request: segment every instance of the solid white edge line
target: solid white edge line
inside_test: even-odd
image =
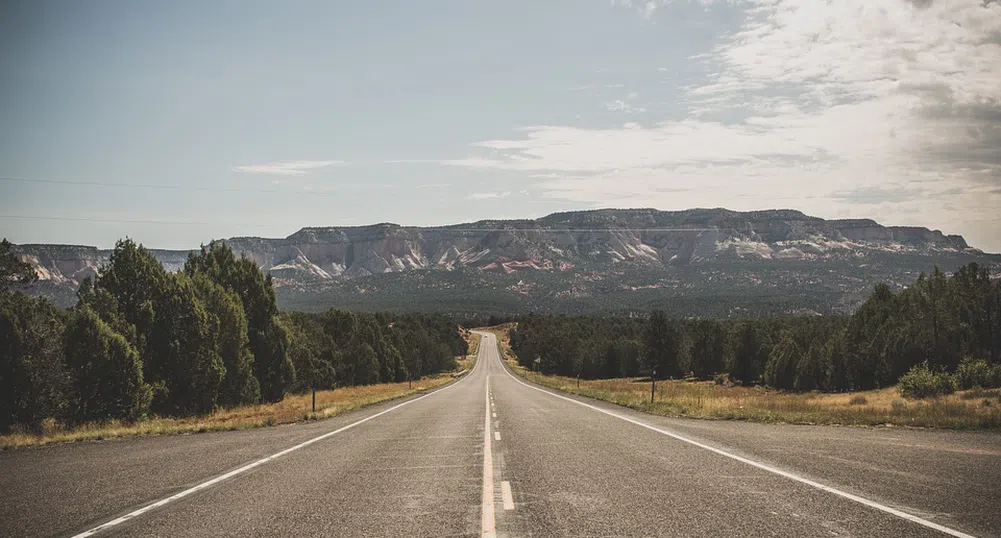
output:
[[[481,522],[481,537],[492,538],[496,536],[496,526],[494,510],[494,493],[492,451],[491,441],[490,408],[486,404],[485,409],[484,438],[483,475]],[[486,382],[487,390],[485,394],[485,403],[489,402],[489,375]]]
[[[321,435],[266,457],[247,464],[234,470],[206,481],[173,495],[160,500],[78,534],[72,536],[71,538],[85,538],[120,524],[196,492],[206,489],[221,482],[250,470],[295,451],[337,434],[405,406],[452,388],[460,384],[472,374],[472,370],[466,376],[454,383],[399,404],[375,414],[342,427],[338,429]],[[478,360],[474,368],[482,362]]]
[[[506,511],[514,510],[513,494],[512,493],[511,486],[509,481],[502,481],[501,484],[503,503],[503,509]]]
[[[669,431],[649,425],[625,416],[540,388],[532,386],[522,381],[509,372],[506,366],[502,364],[505,373],[514,380],[526,387],[591,409],[659,433],[737,461],[841,497],[884,512],[957,538],[976,538],[974,536],[864,498],[764,464],[743,457],[699,442]]]

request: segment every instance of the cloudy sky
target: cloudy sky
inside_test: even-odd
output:
[[[30,1],[0,3],[0,234],[18,243],[49,242],[109,245],[126,234],[154,247],[184,248],[231,235],[286,236],[301,227],[385,222],[430,225],[600,207],[725,207],[733,209],[794,208],[821,217],[871,217],[885,224],[920,225],[964,235],[973,246],[1001,252],[1001,1],[993,0],[652,0],[547,0],[379,2],[299,1]]]

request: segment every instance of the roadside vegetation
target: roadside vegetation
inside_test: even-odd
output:
[[[724,374],[730,382],[744,386],[758,385],[795,392],[839,392],[872,390],[895,385],[910,371],[952,376],[979,376],[981,386],[988,388],[1001,381],[997,368],[1001,361],[1001,280],[993,279],[985,268],[971,263],[949,277],[936,269],[931,275],[921,275],[910,287],[895,295],[887,285],[877,285],[872,295],[850,316],[781,316],[761,318],[710,319],[672,318],[657,309],[645,318],[575,317],[530,315],[519,318],[517,327],[510,332],[511,347],[520,365],[546,374],[589,379],[654,375],[658,379],[694,378],[707,381]]]
[[[394,387],[456,369],[456,358],[467,355],[467,344],[454,321],[443,315],[364,314],[332,310],[320,314],[278,313],[271,277],[263,275],[253,260],[237,256],[219,241],[190,254],[181,272],[169,273],[143,246],[126,239],[118,242],[108,264],[80,285],[77,305],[67,310],[58,309],[47,299],[27,296],[18,290],[36,277],[32,269],[14,256],[9,242],[0,242],[0,434],[104,437],[103,431],[153,432],[192,431],[285,422],[302,414],[294,396],[316,389],[338,395],[359,394],[359,403],[405,395]],[[371,393],[338,392],[349,386],[390,384]]]
[[[45,419],[39,427],[31,430],[16,427],[12,433],[0,434],[0,449],[36,446],[63,442],[92,441],[146,435],[167,435],[237,430],[280,425],[328,418],[383,402],[408,396],[438,387],[452,380],[451,374],[440,374],[413,381],[412,386],[407,382],[358,386],[316,391],[316,413],[312,412],[311,393],[291,395],[276,403],[249,405],[217,410],[206,415],[186,418],[164,418],[156,417],[130,422],[115,420],[68,426],[51,419]]]
[[[934,371],[929,382],[923,372],[917,384],[928,383],[937,388],[943,383],[960,389],[944,394],[938,392],[922,397],[907,393],[907,380],[902,379],[900,385],[869,390],[845,392],[793,391],[770,388],[761,384],[744,386],[730,382],[725,373],[710,380],[699,380],[693,377],[657,380],[653,402],[651,402],[651,377],[644,376],[604,379],[583,379],[561,375],[548,375],[534,371],[520,364],[510,346],[509,334],[517,325],[509,324],[485,329],[496,334],[507,365],[517,374],[541,386],[609,402],[656,415],[689,418],[742,420],[771,423],[820,424],[855,426],[898,426],[961,429],[1001,429],[1001,388],[984,382],[983,364],[964,363],[957,376]],[[963,369],[981,372],[980,376],[961,375]],[[928,369],[923,363],[916,369]]]

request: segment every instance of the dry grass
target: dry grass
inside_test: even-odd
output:
[[[71,428],[65,428],[51,420],[44,423],[41,432],[16,432],[0,436],[0,449],[42,445],[53,443],[82,441],[146,435],[164,435],[245,429],[292,423],[327,418],[370,405],[406,396],[437,387],[451,380],[451,374],[441,374],[415,381],[411,389],[406,382],[341,388],[316,392],[316,413],[311,413],[311,394],[291,395],[277,403],[248,406],[220,410],[205,416],[180,419],[168,418],[154,418],[133,423],[124,423],[117,421],[89,424]]]
[[[635,378],[596,380],[581,380],[579,389],[575,378],[543,375],[523,369],[514,360],[504,328],[487,328],[497,336],[509,366],[518,374],[540,385],[609,402],[658,415],[714,419],[725,419],[808,424],[834,424],[860,426],[880,426],[884,425],[960,429],[988,429],[1001,430],[1001,389],[988,390],[976,389],[934,399],[904,400],[896,387],[852,393],[792,393],[758,387],[745,387],[718,385],[710,381],[658,381],[654,404],[650,402],[650,378]]]

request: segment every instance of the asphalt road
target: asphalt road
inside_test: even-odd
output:
[[[678,536],[1001,536],[1001,435],[980,433],[794,426],[673,419],[646,415],[599,402],[552,393],[514,378],[500,362],[493,335],[487,335],[474,371],[457,382],[430,393],[309,424],[243,431],[75,444],[0,452],[0,533],[4,536],[75,536],[98,528],[93,536]]]

